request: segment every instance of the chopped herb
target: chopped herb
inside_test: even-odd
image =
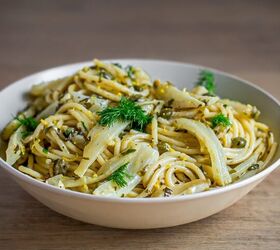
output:
[[[32,132],[26,131],[22,131],[21,134],[23,139],[24,139],[30,135],[32,134]]]
[[[121,69],[122,69],[122,65],[118,63],[112,63],[113,65]]]
[[[29,131],[34,131],[38,125],[39,124],[37,120],[36,120],[32,117],[24,118],[22,119],[18,117],[16,118],[20,123],[21,125],[25,126],[25,128]]]
[[[251,117],[254,119],[258,119],[259,115],[260,115],[260,111],[254,106],[252,108]]]
[[[63,133],[66,138],[67,138],[74,133],[74,128],[67,128]]]
[[[214,94],[216,87],[215,81],[213,73],[209,71],[203,70],[200,74],[200,78],[197,84],[204,87],[209,91],[207,92],[211,95],[215,95]]]
[[[121,166],[107,178],[107,180],[115,182],[118,186],[123,187],[125,187],[127,184],[127,182],[125,178],[129,178],[133,177],[126,172],[126,171],[128,164],[127,162],[126,164],[125,164]]]
[[[211,94],[208,92],[201,95],[204,96],[215,97],[216,95],[215,94]],[[203,101],[206,105],[208,103],[204,101]]]
[[[228,105],[227,104],[223,104],[223,107],[226,108],[227,108]]]
[[[24,126],[26,130],[22,132],[22,137],[25,138],[33,133],[37,126],[38,126],[39,122],[35,119],[33,117],[23,118],[16,117],[16,120],[19,121],[20,125],[20,126]]]
[[[165,187],[163,191],[164,191],[164,197],[168,197],[171,196],[173,191],[167,187]]]
[[[48,149],[47,148],[43,148],[42,152],[43,150],[43,153],[48,154]]]
[[[235,148],[243,148],[245,147],[247,143],[246,139],[245,139],[242,137],[236,137],[232,139],[232,147]]]
[[[213,128],[214,128],[218,126],[220,126],[227,127],[231,125],[231,123],[229,119],[230,118],[225,117],[223,114],[219,114],[215,116],[211,119],[212,127]]]
[[[97,74],[99,77],[99,81],[101,81],[101,78],[105,78],[105,79],[109,80],[113,78],[113,76],[104,69],[102,67]]]
[[[129,65],[129,66],[126,67],[127,76],[132,80],[134,80],[134,77],[135,71],[134,67]]]
[[[248,169],[249,171],[259,169],[260,165],[259,167],[259,164],[252,164]]]
[[[132,153],[136,151],[136,149],[129,149],[125,151],[120,154],[125,155]]]
[[[83,127],[85,131],[88,131],[88,129],[84,122],[85,121],[81,121]]]
[[[100,116],[99,124],[103,126],[111,126],[114,122],[119,121],[130,121],[133,128],[137,130],[143,131],[147,125],[147,124],[151,122],[153,116],[145,114],[144,110],[133,101],[130,100],[124,97],[122,97],[117,107],[109,107],[98,113]]]

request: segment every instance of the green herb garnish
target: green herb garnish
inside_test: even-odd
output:
[[[214,93],[216,88],[215,79],[213,73],[209,71],[203,70],[200,74],[200,78],[198,82],[198,85],[205,87],[210,95],[214,95],[216,93]]]
[[[67,128],[63,133],[66,138],[67,136],[67,138],[74,133],[74,128]]]
[[[22,131],[21,134],[23,139],[24,139],[30,135],[32,134],[32,132],[26,131]]]
[[[24,118],[22,119],[18,117],[16,118],[20,123],[21,125],[25,126],[26,129],[30,131],[34,131],[38,125],[38,121],[36,120],[32,117]]]
[[[129,149],[125,151],[120,154],[125,155],[132,153],[136,151],[136,149]]]
[[[134,67],[129,65],[129,66],[126,67],[127,76],[132,80],[134,79],[135,70]]]
[[[88,131],[88,129],[84,122],[82,120],[81,122],[83,127],[85,131]]]
[[[24,118],[22,118],[16,117],[16,119],[20,124],[20,126],[24,126],[26,130],[21,132],[23,139],[32,134],[38,125],[39,124],[37,120],[32,117]]]
[[[117,107],[109,107],[98,113],[100,116],[99,124],[103,126],[111,126],[114,122],[118,121],[127,122],[127,121],[131,122],[132,128],[142,131],[144,130],[148,123],[150,123],[152,119],[152,116],[150,115],[145,114],[144,110],[133,101],[130,100],[124,97],[122,97]]]
[[[223,114],[219,114],[215,116],[211,119],[212,127],[213,128],[214,128],[218,126],[220,126],[227,127],[231,125],[231,123],[229,119],[230,118],[225,117]]]
[[[48,149],[47,148],[43,148],[42,152],[43,150],[43,153],[48,154]]]
[[[164,193],[164,197],[168,197],[172,195],[173,191],[167,187],[166,187],[163,189]]]
[[[113,78],[111,74],[104,69],[102,67],[97,74],[99,77],[99,81],[101,81],[101,78],[105,78],[105,79],[109,80]]]
[[[125,164],[121,166],[107,178],[107,180],[115,182],[118,186],[123,187],[125,187],[127,184],[127,182],[125,178],[129,178],[133,177],[126,172],[128,164],[127,162],[126,164]]]

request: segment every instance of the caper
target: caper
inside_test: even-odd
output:
[[[159,80],[155,80],[153,83],[153,86],[156,90],[160,85],[161,84]]]
[[[165,108],[162,109],[159,115],[161,117],[166,119],[170,119],[173,113],[172,109],[170,108],[165,107]]]
[[[160,154],[161,154],[170,150],[170,148],[171,148],[169,144],[165,142],[159,142],[157,146],[158,146],[158,150]]]
[[[246,139],[245,139],[241,137],[236,137],[232,139],[232,147],[235,148],[243,148],[245,147],[247,142]]]
[[[248,169],[249,171],[259,169],[259,164],[252,164]]]
[[[142,85],[143,86],[139,85],[141,86],[135,85],[133,86],[136,91],[140,92],[144,90],[144,86]],[[140,97],[142,97],[141,94]],[[139,98],[138,97],[138,99],[139,99]]]

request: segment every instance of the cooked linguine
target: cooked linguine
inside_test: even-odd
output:
[[[2,132],[2,138],[7,141],[6,161],[20,171],[38,180],[57,187],[100,196],[129,197],[165,197],[195,193],[227,185],[247,178],[256,174],[264,169],[272,158],[277,146],[272,133],[268,126],[256,120],[260,113],[256,107],[227,99],[222,99],[215,95],[215,80],[212,72],[204,71],[198,77],[198,84],[191,90],[179,90],[169,82],[151,81],[150,77],[140,68],[106,63],[95,59],[93,66],[84,68],[73,75],[44,84],[34,85],[29,93],[30,99],[27,109],[10,122]]]

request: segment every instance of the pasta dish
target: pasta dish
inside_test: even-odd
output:
[[[276,150],[277,144],[272,133],[267,125],[258,121],[260,113],[255,106],[221,98],[215,94],[215,75],[209,71],[202,71],[198,77],[193,89],[178,89],[171,82],[153,81],[145,71],[137,67],[94,60],[93,65],[82,69],[70,76],[45,83],[34,85],[28,93],[29,100],[27,108],[18,114],[2,131],[2,139],[7,142],[6,151],[6,162],[23,173],[48,184],[61,188],[94,195],[135,198],[140,197],[166,197],[196,193],[228,185],[245,179],[258,173],[264,169],[272,158]]]

